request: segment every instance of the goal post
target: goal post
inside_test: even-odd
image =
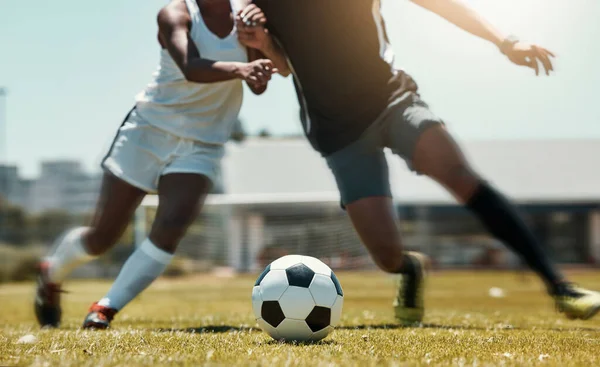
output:
[[[269,194],[212,194],[207,197],[202,212],[190,227],[177,249],[177,257],[189,265],[189,272],[207,272],[223,268],[238,273],[261,271],[270,262],[284,255],[298,254],[316,257],[335,270],[373,270],[377,268],[357,235],[347,214],[340,206],[338,192],[324,192],[319,193]],[[489,268],[514,267],[518,262],[506,249],[488,236],[474,217],[451,208],[447,211],[422,203],[402,204],[394,202],[400,218],[398,225],[402,233],[403,245],[406,250],[421,251],[431,256],[436,268]],[[137,245],[147,236],[158,206],[158,196],[147,196],[137,212],[135,218],[135,241]]]
[[[374,266],[354,230],[345,212],[341,209],[337,192],[318,193],[274,194],[215,194],[207,196],[202,212],[190,228],[178,248],[177,254],[199,264],[206,270],[218,267],[227,267],[239,272],[258,272],[271,261],[286,254],[302,254],[316,257],[336,268],[370,268]],[[152,194],[144,199],[135,216],[135,241],[137,245],[146,237],[158,206],[158,197]]]

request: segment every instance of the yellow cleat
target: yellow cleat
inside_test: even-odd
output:
[[[572,319],[577,319],[586,320],[591,318],[597,314],[600,310],[600,293],[575,286],[570,284],[566,284],[562,292],[554,296],[558,311],[564,313],[567,318]]]
[[[425,279],[430,266],[430,260],[426,255],[414,252],[407,252],[405,257],[411,260],[416,270],[415,275],[410,275],[402,274],[398,280],[398,289],[393,304],[396,319],[401,325],[408,326],[419,324],[422,322],[424,314],[424,297]]]

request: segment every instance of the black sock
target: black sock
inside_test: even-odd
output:
[[[415,307],[416,294],[417,290],[417,285],[420,280],[419,278],[421,273],[418,269],[418,264],[412,259],[410,255],[404,254],[402,257],[402,265],[401,269],[399,269],[394,273],[406,275],[403,279],[403,285],[402,289],[404,293],[404,297],[405,307],[411,308]]]
[[[563,282],[563,277],[552,263],[547,253],[542,247],[533,234],[518,214],[515,207],[505,198],[484,182],[481,182],[476,192],[466,205],[477,216],[492,235],[521,256],[531,268],[539,274],[545,282],[550,293],[555,294],[557,284]]]

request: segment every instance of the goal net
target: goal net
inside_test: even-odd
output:
[[[185,259],[189,272],[201,272],[224,268],[240,272],[257,272],[272,261],[284,255],[297,254],[312,256],[320,259],[336,270],[364,270],[377,269],[353,228],[348,216],[340,207],[338,193],[306,194],[209,195],[201,214],[190,228],[177,250],[177,258]],[[445,268],[472,267],[478,264],[493,261],[489,256],[502,256],[506,258],[500,262],[506,266],[515,266],[515,259],[506,259],[507,254],[504,248],[495,244],[486,236],[473,236],[463,237],[452,234],[453,224],[446,221],[444,226],[434,225],[434,221],[418,215],[408,218],[401,218],[400,223],[405,249],[422,251],[432,256],[437,267]],[[136,244],[146,237],[155,215],[158,202],[157,196],[148,196],[136,214]],[[443,235],[437,229],[447,227]],[[461,227],[465,226],[463,217]]]

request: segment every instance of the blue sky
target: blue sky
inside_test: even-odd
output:
[[[511,65],[494,47],[457,29],[405,0],[383,0],[384,14],[399,66],[410,72],[420,85],[423,98],[445,119],[458,139],[511,139],[600,138],[600,48],[597,43],[600,38],[600,3],[596,0],[472,0],[471,4],[502,30],[540,44],[557,53],[555,76],[537,78],[528,70]],[[120,0],[86,1],[0,0],[0,84],[9,88],[8,111],[8,161],[18,163],[26,176],[36,175],[40,160],[67,158],[80,159],[88,170],[95,170],[137,93],[145,86],[156,66],[159,50],[156,40],[156,12],[167,0],[124,1]],[[298,107],[290,80],[276,78],[263,98],[247,95],[242,111],[247,131],[256,132],[265,127],[275,134],[299,133]]]

